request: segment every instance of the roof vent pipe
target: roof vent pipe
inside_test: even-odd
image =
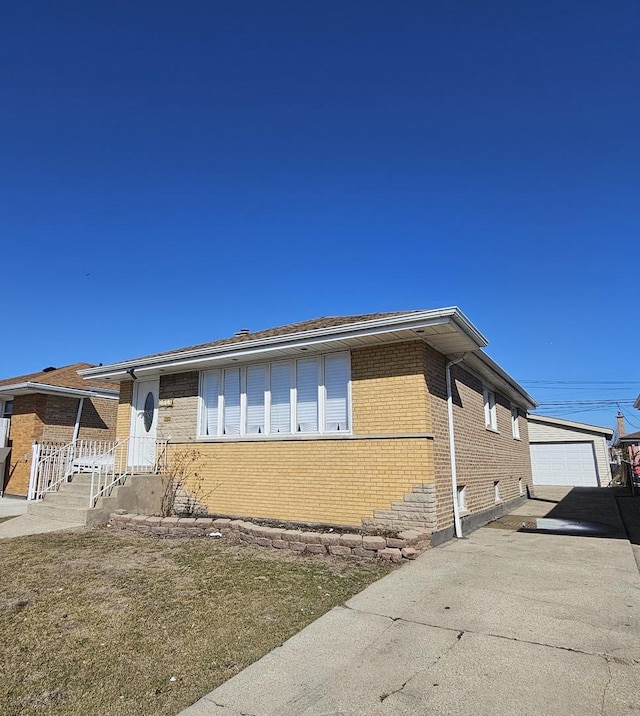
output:
[[[235,335],[236,336],[245,336],[250,334],[250,333],[249,329],[245,328],[241,328]]]

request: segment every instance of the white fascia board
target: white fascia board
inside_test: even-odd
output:
[[[118,399],[119,394],[117,390],[102,389],[82,389],[59,386],[48,385],[29,381],[0,387],[0,393],[4,398],[33,393],[39,393],[68,396],[73,397],[96,397],[114,399]]]
[[[450,323],[474,345],[474,350],[487,345],[488,341],[456,306],[447,308],[413,313],[333,327],[269,337],[265,338],[185,351],[178,351],[160,356],[134,359],[99,367],[79,370],[78,374],[85,378],[104,378],[125,377],[130,369],[149,371],[165,367],[185,368],[192,364],[202,363],[203,359],[232,359],[238,356],[257,356],[267,351],[317,345],[336,340],[346,341],[370,335],[380,335],[400,330],[413,330],[446,323]]]
[[[614,431],[612,429],[559,418],[530,413],[527,417],[530,422],[543,423],[563,427],[578,429],[585,432],[589,432],[600,435],[609,439],[613,436]]]
[[[482,350],[478,350],[471,355],[476,358],[490,371],[500,377],[515,395],[507,396],[511,398],[517,397],[524,402],[526,408],[529,410],[535,409],[538,405],[536,401],[521,387],[517,381],[513,378]]]

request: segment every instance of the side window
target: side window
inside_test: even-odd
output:
[[[491,390],[485,387],[483,390],[485,428],[496,431],[497,429],[497,417],[496,410],[495,393]]]

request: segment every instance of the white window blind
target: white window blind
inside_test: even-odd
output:
[[[291,398],[290,394],[291,382],[291,365],[288,363],[275,363],[271,365],[271,379],[270,383],[271,397],[271,433],[291,433]]]
[[[511,407],[512,427],[512,433],[514,439],[520,439],[519,420],[518,422],[519,413],[517,407]]]
[[[205,421],[204,429],[206,435],[214,436],[218,436],[218,400],[220,384],[219,371],[204,373],[203,386],[203,394],[205,409]]]
[[[497,430],[497,420],[495,400],[495,395],[493,391],[485,388],[483,392],[484,402],[485,423],[486,427],[493,430]]]
[[[240,368],[224,369],[224,388],[223,392],[224,398],[224,435],[240,435]]]
[[[210,370],[202,373],[202,408],[201,437],[226,437],[291,435],[348,432],[351,428],[349,389],[350,373],[349,352],[343,352],[318,356]]]
[[[297,397],[296,412],[297,432],[309,433],[318,431],[318,364],[316,358],[297,360],[296,365],[296,379]]]
[[[343,354],[326,355],[324,365],[325,405],[325,428],[327,432],[348,430],[348,397],[349,365],[348,354]]]
[[[266,376],[266,366],[262,365],[250,366],[246,369],[246,401],[247,405],[246,410],[246,434],[261,434],[265,432],[265,398]]]

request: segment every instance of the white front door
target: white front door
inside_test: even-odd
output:
[[[132,413],[130,436],[130,443],[128,453],[128,467],[144,470],[154,467],[156,459],[156,444],[158,413],[159,379],[153,380],[139,380],[134,383]]]

